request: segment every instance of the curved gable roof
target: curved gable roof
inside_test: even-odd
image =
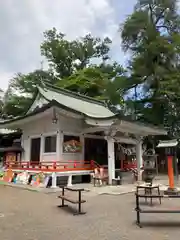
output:
[[[44,99],[49,102],[54,101],[64,106],[65,107],[81,113],[89,117],[96,118],[107,118],[115,116],[115,115],[102,101],[98,101],[82,95],[72,93],[72,92],[66,90],[55,88],[51,88],[47,86],[43,88],[39,87],[38,88],[39,92]]]

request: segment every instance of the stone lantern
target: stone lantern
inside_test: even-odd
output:
[[[143,180],[147,183],[152,184],[152,182],[155,176],[156,172],[156,155],[153,149],[150,149],[143,154],[144,165]]]

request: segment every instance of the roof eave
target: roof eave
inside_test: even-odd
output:
[[[50,103],[46,105],[41,108],[34,111],[28,114],[15,118],[14,118],[10,120],[6,120],[2,122],[0,122],[0,126],[1,130],[3,128],[7,128],[12,129],[13,126],[11,126],[19,121],[23,120],[29,117],[35,116],[47,110],[52,107],[52,103],[50,101]]]
[[[32,99],[32,103],[29,107],[26,113],[27,114],[28,114],[32,106],[36,100],[39,94],[40,94],[38,88],[37,88]]]
[[[87,124],[93,126],[108,127],[112,126],[110,127],[117,130],[116,131],[128,132],[132,133],[136,135],[145,136],[152,135],[167,135],[167,131],[165,129],[159,128],[155,126],[143,126],[145,125],[138,122],[136,122],[121,120],[119,118],[115,117],[111,117],[111,118],[98,119],[86,118],[85,120]]]

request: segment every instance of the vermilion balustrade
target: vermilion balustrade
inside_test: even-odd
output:
[[[69,160],[67,161],[47,161],[37,162],[33,161],[29,162],[25,161],[17,162],[5,162],[5,164],[4,164],[6,168],[10,168],[20,170],[31,170],[49,172],[54,172],[69,171],[88,170],[92,170],[97,167],[99,167],[101,166],[94,161],[93,160],[89,161],[83,161]]]

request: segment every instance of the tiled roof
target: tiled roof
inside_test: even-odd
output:
[[[86,115],[87,116],[94,118],[103,118],[112,117],[116,115],[103,103],[105,102],[100,101],[78,94],[62,89],[48,86],[49,85],[45,85],[42,89],[42,87],[38,87],[40,95],[50,102],[55,101],[60,104],[63,105],[68,108]]]

